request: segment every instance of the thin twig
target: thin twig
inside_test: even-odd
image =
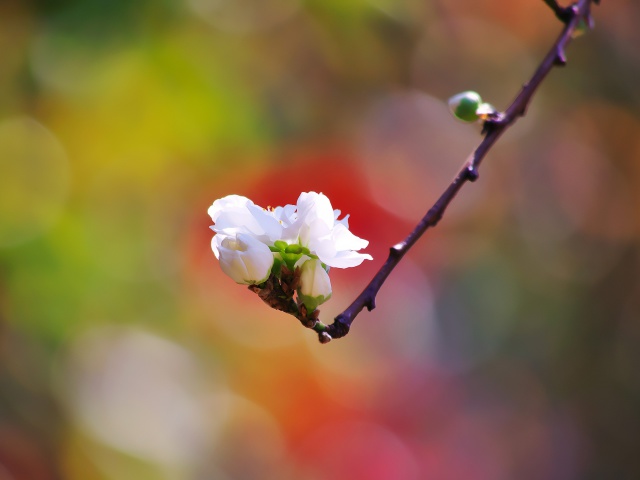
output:
[[[485,156],[501,135],[520,117],[525,115],[527,107],[539,86],[554,66],[562,66],[566,64],[565,49],[583,19],[590,25],[590,8],[592,3],[598,4],[599,0],[579,0],[570,7],[563,8],[554,0],[543,0],[552,9],[556,15],[565,25],[560,35],[540,64],[529,81],[523,85],[522,89],[504,113],[497,113],[483,124],[483,138],[480,144],[468,158],[454,179],[410,234],[401,242],[391,247],[388,258],[364,290],[347,309],[337,316],[332,324],[326,326],[319,321],[313,330],[318,332],[321,343],[327,343],[330,339],[341,338],[347,334],[355,318],[365,307],[370,311],[375,308],[376,295],[393,269],[427,229],[436,225],[442,217],[449,204],[467,181],[475,181],[478,177],[478,169]]]

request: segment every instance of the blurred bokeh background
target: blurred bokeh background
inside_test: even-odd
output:
[[[554,70],[534,99],[527,116],[506,133],[483,164],[480,181],[465,187],[440,224],[416,245],[381,290],[376,311],[359,315],[348,337],[323,346],[291,317],[270,310],[255,296],[223,275],[211,252],[208,207],[215,199],[231,193],[246,195],[262,206],[295,203],[300,191],[322,191],[350,218],[353,233],[370,240],[371,263],[346,271],[332,270],[334,297],[321,309],[328,322],[354,299],[384,260],[389,246],[402,239],[438,196],[480,139],[479,126],[458,123],[447,113],[447,97],[472,88],[497,107],[505,108],[560,32],[560,25],[542,1],[434,0],[6,0],[0,3],[0,480],[316,480],[367,479],[509,480],[638,479],[640,474],[640,5],[636,0],[605,1],[594,11],[597,29],[570,44],[568,67]]]

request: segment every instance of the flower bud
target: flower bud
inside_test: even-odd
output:
[[[313,312],[318,306],[326,301],[331,297],[332,291],[329,276],[327,272],[322,265],[321,261],[316,259],[310,259],[303,263],[301,267],[300,285],[298,289],[298,295],[309,312]]]
[[[274,262],[274,256],[268,246],[248,234],[240,233],[234,236],[218,235],[214,236],[212,243],[212,248],[219,260],[222,271],[239,284],[259,284],[267,280]]]
[[[466,122],[473,122],[479,119],[477,112],[482,103],[482,99],[478,93],[471,91],[467,91],[457,94],[450,98],[448,102],[450,110],[455,117]]]

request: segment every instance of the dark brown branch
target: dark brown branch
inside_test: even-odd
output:
[[[600,3],[596,0],[579,0],[570,7],[563,8],[554,0],[543,0],[552,9],[556,15],[565,25],[561,33],[530,79],[522,88],[514,100],[504,113],[497,113],[483,123],[483,140],[466,161],[454,179],[410,234],[401,242],[391,247],[388,258],[364,290],[347,309],[337,316],[332,324],[326,326],[319,321],[314,329],[318,332],[320,340],[323,344],[333,338],[341,338],[347,334],[355,318],[365,307],[370,311],[375,308],[375,302],[377,294],[389,275],[408,251],[428,229],[435,226],[443,216],[449,204],[467,181],[475,181],[478,177],[478,169],[483,159],[501,135],[520,117],[525,115],[528,106],[535,92],[554,66],[563,66],[566,62],[565,49],[583,19],[590,25],[590,8],[592,3]]]
[[[571,7],[561,7],[556,0],[543,0],[545,4],[549,6],[555,14],[557,18],[566,24],[571,20],[573,14],[572,13]]]

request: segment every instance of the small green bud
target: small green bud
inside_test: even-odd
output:
[[[302,246],[298,244],[290,244],[292,245],[287,245],[284,251],[287,253],[299,254],[302,253]]]
[[[480,118],[477,112],[482,103],[482,99],[478,93],[471,91],[467,91],[458,94],[451,97],[448,102],[450,110],[455,117],[466,122],[472,122],[476,121]]]
[[[276,247],[277,251],[285,251],[288,245],[285,241],[281,240],[276,240],[274,243],[274,247]]]

